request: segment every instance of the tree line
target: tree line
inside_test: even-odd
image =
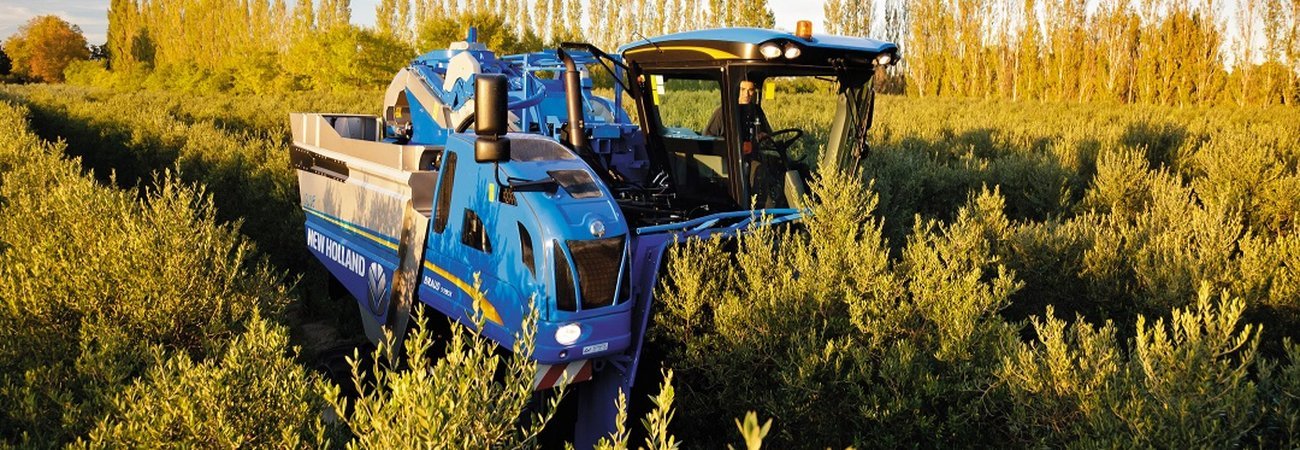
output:
[[[589,41],[608,48],[643,37],[713,26],[773,27],[774,18],[765,0],[643,0],[382,0],[376,8],[376,26],[363,28],[351,23],[351,6],[348,0],[298,0],[290,6],[285,0],[243,0],[236,2],[213,0],[113,0],[109,8],[108,68],[119,81],[148,80],[164,87],[186,87],[204,90],[267,92],[275,90],[372,87],[380,85],[415,55],[464,39],[469,26],[477,27],[480,41],[502,54],[534,50],[563,41]],[[106,77],[110,74],[88,68],[86,78]]]
[[[1219,103],[1246,105],[1295,104],[1300,97],[1297,73],[1300,69],[1300,1],[1294,0],[1010,0],[888,0],[880,24],[887,37],[900,38],[905,45],[907,91],[923,96],[944,95],[1084,101],[1111,101],[1177,105]],[[839,0],[827,4],[827,12]]]
[[[891,92],[917,95],[1168,104],[1295,104],[1300,98],[1300,0],[881,0],[875,1],[829,0],[823,6],[826,19],[817,32],[874,37],[900,43],[905,61],[891,70],[882,87]],[[584,40],[608,49],[645,37],[700,28],[738,26],[773,27],[775,18],[766,0],[381,0],[373,28],[352,25],[350,1],[346,0],[240,0],[113,0],[109,11],[108,66],[119,80],[152,80],[164,86],[259,92],[278,90],[369,87],[379,86],[415,55],[463,39],[469,26],[478,27],[480,40],[501,53],[535,50],[561,41]],[[107,76],[101,70],[82,78]]]

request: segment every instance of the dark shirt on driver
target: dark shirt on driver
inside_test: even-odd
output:
[[[741,116],[740,129],[742,142],[752,142],[757,140],[753,135],[756,130],[760,135],[770,135],[772,131],[764,112],[758,105],[752,104],[738,104]],[[718,107],[712,115],[705,129],[704,134],[712,136],[723,136],[725,131],[722,107]]]

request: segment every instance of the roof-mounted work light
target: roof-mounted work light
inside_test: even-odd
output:
[[[785,59],[793,59],[798,57],[801,53],[801,49],[797,45],[791,44],[786,47],[784,54]]]

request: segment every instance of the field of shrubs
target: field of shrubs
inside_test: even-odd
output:
[[[670,371],[649,407],[610,446],[715,447],[763,440],[773,448],[991,446],[1030,447],[1295,447],[1300,433],[1300,316],[1300,111],[1293,109],[1184,108],[881,97],[870,152],[861,174],[824,174],[814,187],[813,213],[800,228],[763,229],[737,242],[691,242],[674,250],[659,296],[651,342]],[[445,346],[428,333],[406,341],[406,349],[358,348],[354,381],[338,383],[315,370],[321,351],[356,342],[355,306],[324,294],[322,274],[301,245],[301,214],[287,155],[289,111],[376,112],[378,93],[236,97],[112,91],[68,86],[9,86],[0,92],[0,375],[0,445],[35,446],[147,447],[162,441],[202,447],[264,446],[388,448],[412,440],[446,440],[476,448],[534,444],[555,400],[530,398],[528,362],[500,356],[470,332],[454,331]],[[774,128],[801,127],[811,131],[804,151],[814,151],[830,118],[822,93],[780,95],[765,106]]]

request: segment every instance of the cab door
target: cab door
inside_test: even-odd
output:
[[[646,135],[650,152],[659,154],[665,170],[674,182],[680,197],[714,207],[718,210],[734,210],[746,204],[743,178],[737,156],[737,138],[732,121],[734,110],[734,94],[724,79],[724,72],[718,68],[691,70],[652,70],[643,74],[645,80],[644,93],[638,100],[646,129]]]

